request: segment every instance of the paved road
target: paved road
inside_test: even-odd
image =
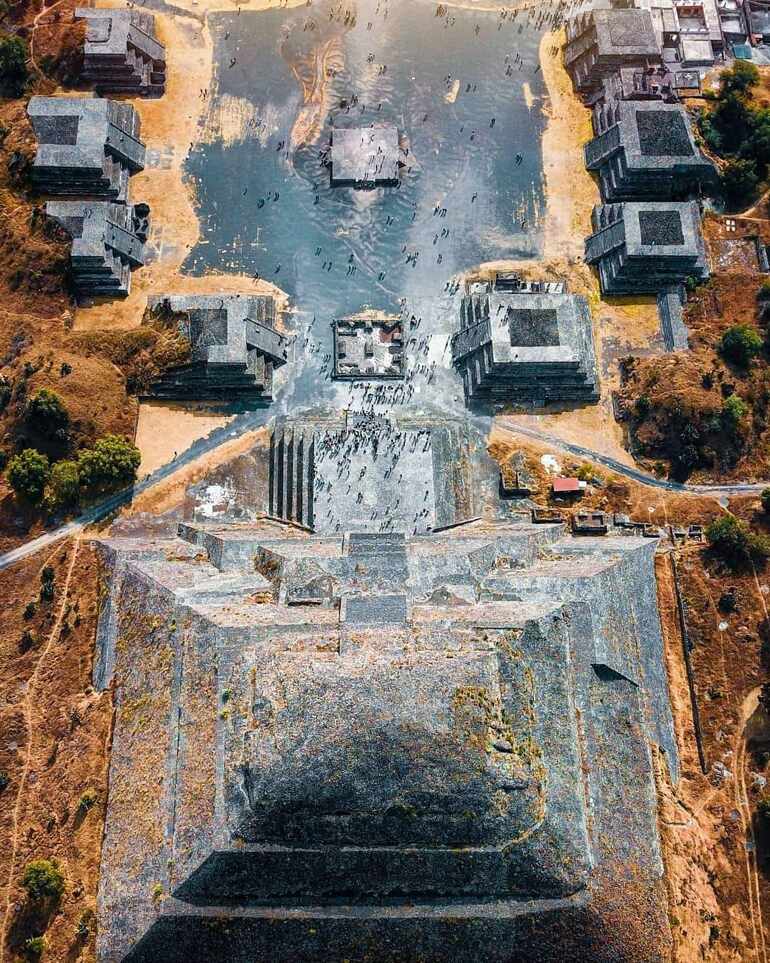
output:
[[[189,464],[201,456],[212,451],[246,431],[253,430],[265,424],[271,414],[267,409],[238,415],[230,424],[195,443],[180,456],[157,470],[135,485],[113,495],[82,513],[79,517],[0,556],[0,571],[106,517],[128,503],[135,497]],[[690,485],[664,480],[622,463],[611,457],[584,447],[570,443],[541,430],[521,425],[504,417],[497,420],[497,426],[512,433],[522,435],[610,469],[641,484],[671,492],[720,496],[758,492],[770,486],[770,482],[750,484],[715,485]]]

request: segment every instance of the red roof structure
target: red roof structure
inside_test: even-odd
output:
[[[577,477],[558,477],[553,480],[552,489],[554,493],[577,493],[580,489],[579,481]]]

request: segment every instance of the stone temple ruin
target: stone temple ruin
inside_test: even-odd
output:
[[[131,104],[101,99],[34,96],[28,103],[28,113],[38,144],[32,170],[32,181],[38,191],[55,195],[85,195],[104,198],[125,203],[128,198],[129,176],[145,168],[145,147],[140,138],[140,118]]]
[[[598,172],[602,197],[605,202],[642,199],[675,200],[708,192],[716,186],[717,177],[714,165],[701,154],[696,145],[687,113],[682,105],[652,101],[638,102],[627,100],[604,103],[593,108],[594,138],[585,145],[585,161],[587,169]]]
[[[271,296],[211,295],[163,295],[150,299],[147,310],[159,317],[176,322],[181,334],[190,342],[190,362],[168,370],[152,384],[149,394],[154,397],[169,399],[271,400],[274,370],[287,362],[289,354],[288,339],[275,329],[275,302]]]
[[[565,65],[576,91],[588,95],[600,92],[605,78],[614,74],[622,67],[645,68],[662,64],[661,52],[650,12],[646,10],[609,8],[587,11],[569,19],[566,24]]]
[[[394,126],[372,125],[358,128],[335,128],[332,133],[331,152],[331,183],[335,186],[385,186],[398,184],[400,155],[398,131]]]
[[[708,275],[698,204],[694,201],[684,202],[660,202],[644,201],[595,206],[592,215],[593,233],[586,239],[585,260],[590,264],[597,264],[602,294],[655,293],[683,282],[689,277],[705,279]]]
[[[78,299],[96,296],[126,297],[130,291],[130,270],[144,264],[144,247],[149,231],[149,207],[145,204],[122,204],[110,201],[78,200],[74,201],[48,201],[45,213],[60,224],[72,237],[70,260],[72,287]]]
[[[78,195],[78,200],[46,202],[46,214],[61,225],[71,236],[70,271],[73,291],[78,298],[128,296],[131,270],[143,264],[149,228],[149,205],[129,203],[129,177],[144,167],[145,147],[139,138],[141,122],[132,105],[102,99],[35,97],[29,101],[28,112],[38,143],[32,170],[33,183],[42,192],[58,196]]]
[[[381,517],[332,530],[319,506],[304,525],[269,519],[271,450],[254,449],[217,518],[207,508],[205,482],[190,492],[191,515],[174,538],[116,537],[100,545],[110,587],[100,615],[95,685],[115,687],[115,717],[98,908],[98,959],[103,963],[344,959],[394,961],[663,961],[669,937],[657,826],[653,743],[677,779],[677,758],[668,701],[653,569],[655,542],[635,537],[571,538],[560,524],[532,525],[527,514],[500,514],[496,474],[479,441],[456,434],[457,451],[439,452],[433,439],[452,426],[426,411],[424,425],[387,439],[374,460],[388,466],[399,449],[412,462],[411,431],[427,431],[434,473],[423,475],[424,436],[418,436],[412,470],[424,476],[434,506],[459,462],[469,478],[466,522],[443,531],[383,529]],[[348,506],[371,484],[344,450],[327,445],[329,479],[349,475]],[[371,465],[372,424],[348,423],[346,442],[366,444]]]
[[[369,379],[379,380],[402,379],[404,375],[403,323],[400,316],[368,316],[364,314],[338,320],[332,323],[334,339],[334,377],[338,379]]]
[[[548,291],[543,283],[524,284],[509,291],[486,283],[472,284],[462,302],[460,330],[452,337],[452,361],[462,372],[467,400],[490,402],[496,401],[540,405],[555,401],[596,401],[599,395],[598,380],[589,307],[583,296]]]
[[[82,7],[76,9],[75,16],[87,22],[82,79],[92,83],[98,94],[115,93],[156,97],[164,93],[166,67],[164,46],[156,38],[154,15],[135,9],[125,10]]]

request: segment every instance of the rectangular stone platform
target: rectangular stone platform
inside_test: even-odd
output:
[[[359,186],[392,185],[398,183],[400,154],[398,132],[394,126],[371,126],[356,128],[335,128],[332,133],[331,156],[331,181],[333,185]]]
[[[557,401],[593,402],[598,399],[598,381],[590,313],[587,303],[582,296],[521,288],[504,289],[474,284],[463,301],[459,331],[452,338],[452,359],[463,375],[466,399],[487,403],[542,404]]]
[[[140,118],[131,104],[102,99],[34,96],[29,102],[27,110],[38,144],[32,170],[32,182],[39,191],[55,195],[84,195],[107,198],[124,203],[128,200],[129,177],[145,167],[145,147],[140,138]]]

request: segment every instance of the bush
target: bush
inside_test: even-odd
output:
[[[723,515],[711,522],[706,529],[706,537],[713,550],[731,567],[738,568],[748,565],[751,561],[762,562],[770,555],[770,541],[765,536],[752,532],[746,523],[731,515]]]
[[[80,452],[77,461],[80,483],[83,488],[92,493],[104,493],[118,490],[134,481],[141,458],[139,450],[125,438],[113,435],[106,435],[97,441],[93,448]]]
[[[28,960],[39,960],[47,948],[47,941],[45,936],[35,936],[27,939],[24,944],[24,953]]]
[[[732,67],[723,71],[720,77],[720,94],[737,93],[744,93],[759,83],[760,75],[757,67],[749,61],[741,60],[736,60]]]
[[[65,405],[57,393],[48,389],[42,389],[27,401],[25,409],[25,419],[29,427],[34,431],[47,438],[60,440],[66,437],[66,430],[69,424],[69,415]]]
[[[80,479],[78,465],[74,460],[63,460],[54,464],[51,470],[49,482],[45,495],[46,505],[52,511],[77,505],[80,495]]]
[[[737,395],[733,394],[726,399],[721,410],[721,419],[724,426],[728,431],[735,431],[748,413],[749,409],[746,403]]]
[[[727,202],[732,208],[743,208],[755,197],[760,179],[754,162],[748,159],[736,159],[728,162],[721,173],[721,188]]]
[[[770,513],[770,488],[765,488],[761,493],[760,498],[762,506],[764,512]]]
[[[757,810],[757,814],[763,822],[770,824],[770,798],[766,797],[758,801]]]
[[[731,327],[724,333],[720,341],[719,348],[720,353],[729,361],[742,367],[747,367],[752,359],[762,350],[763,342],[761,334],[753,327],[747,324],[739,324]]]
[[[41,578],[40,601],[49,602],[53,600],[55,593],[55,570],[51,567],[46,565],[41,574]]]
[[[765,279],[761,284],[759,289],[757,295],[758,300],[763,301],[770,300],[770,279]]]
[[[96,803],[98,799],[98,795],[95,789],[89,788],[83,792],[79,800],[77,808],[78,813],[81,817],[86,815]]]
[[[57,902],[64,893],[65,885],[64,877],[55,860],[39,859],[28,863],[22,878],[22,884],[26,890],[30,899],[36,902],[42,902],[46,901]]]
[[[0,84],[14,92],[20,92],[23,88],[28,75],[27,60],[28,55],[26,43],[21,38],[2,34],[0,38]]]
[[[30,448],[11,458],[8,464],[6,474],[7,479],[16,494],[33,504],[39,503],[43,496],[45,488],[50,476],[50,470],[48,457],[36,450]]]
[[[10,777],[6,771],[0,771],[0,792],[3,792],[7,788],[10,783]]]

